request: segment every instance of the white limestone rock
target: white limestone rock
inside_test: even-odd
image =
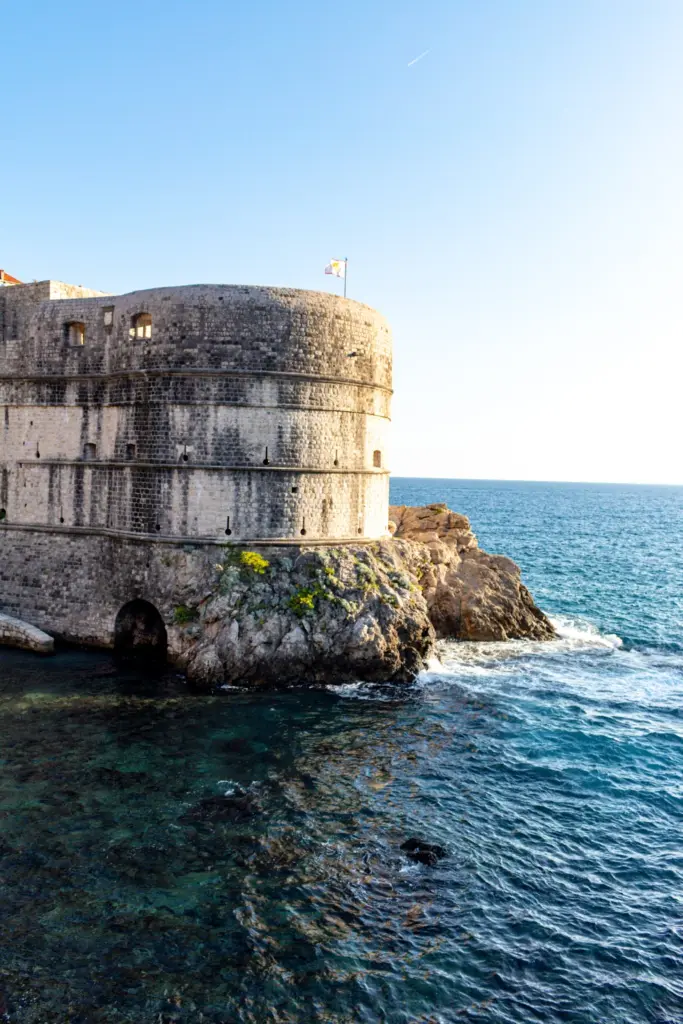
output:
[[[34,626],[23,621],[0,613],[0,645],[33,651],[38,653],[47,654],[54,652],[54,639],[46,633]]]

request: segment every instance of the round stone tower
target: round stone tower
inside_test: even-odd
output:
[[[388,531],[388,443],[391,389],[391,336],[385,320],[365,305],[329,294],[277,288],[199,285],[139,291],[120,296],[43,297],[8,288],[4,321],[14,325],[0,347],[0,365],[8,391],[3,505],[7,524],[181,541],[276,543],[344,542],[382,537]]]

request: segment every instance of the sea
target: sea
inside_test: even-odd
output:
[[[394,478],[393,503],[422,504],[439,501],[468,516],[484,550],[514,557],[531,592],[557,626],[558,639],[548,643],[442,643],[429,668],[411,685],[352,684],[274,693],[229,688],[210,695],[192,694],[174,671],[157,678],[116,670],[108,654],[64,649],[51,659],[7,650],[0,652],[0,1020],[30,1024],[139,1024],[265,1022],[472,1024],[683,1024],[683,488]],[[445,856],[432,866],[413,862],[401,847],[411,836],[443,847]]]

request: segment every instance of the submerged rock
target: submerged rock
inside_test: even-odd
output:
[[[489,554],[480,549],[467,517],[453,512],[444,504],[433,504],[423,507],[395,506],[390,508],[390,528],[396,538],[419,544],[427,553],[429,564],[419,583],[427,603],[430,617],[439,638],[479,641],[495,641],[523,638],[538,640],[553,639],[556,634],[551,622],[536,605],[529,591],[522,583],[520,569],[512,560],[504,556]]]
[[[428,866],[435,866],[439,860],[445,858],[447,854],[445,848],[437,844],[433,844],[421,839],[415,837],[411,837],[402,844],[400,848],[405,852],[408,858],[418,863],[422,863]]]
[[[202,799],[199,803],[184,814],[179,820],[186,824],[195,823],[240,822],[250,819],[261,810],[260,802],[251,794],[241,789],[232,794],[212,795]]]

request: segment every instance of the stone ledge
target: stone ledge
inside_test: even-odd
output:
[[[54,652],[54,639],[46,633],[34,626],[21,620],[0,613],[0,645],[4,645],[46,654]]]
[[[321,474],[390,476],[390,470],[373,468],[361,468],[325,467],[318,468],[297,466],[257,465],[236,465],[190,462],[146,462],[85,459],[42,459],[17,459],[17,466],[78,466],[108,468],[166,469],[219,471],[232,472],[273,472],[303,474]]]
[[[179,537],[154,533],[137,533],[103,528],[11,523],[5,520],[0,523],[0,537],[4,532],[16,531],[33,532],[59,535],[98,536],[138,541],[146,544],[153,543],[183,546],[188,545],[229,547],[293,547],[304,548],[324,546],[333,548],[339,546],[375,544],[379,538],[371,538],[359,536],[335,538],[252,538],[248,537],[232,540],[201,536],[187,536]]]

